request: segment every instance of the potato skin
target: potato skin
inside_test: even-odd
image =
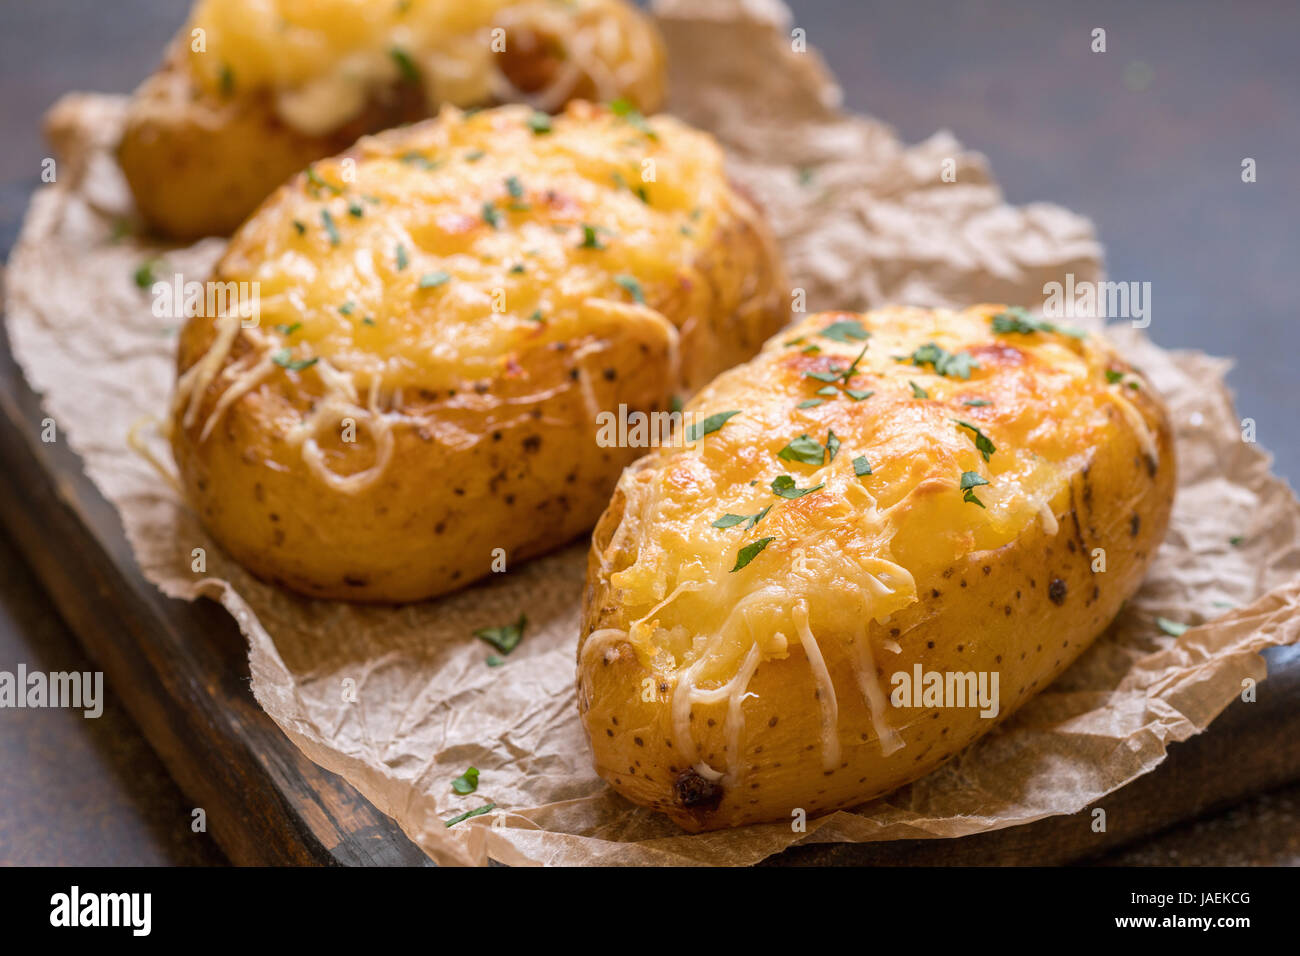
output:
[[[370,90],[359,113],[324,132],[298,130],[277,111],[273,89],[263,86],[219,90],[203,83],[191,67],[189,26],[174,39],[160,68],[143,82],[132,97],[117,157],[144,220],[155,232],[170,239],[185,240],[232,233],[275,188],[313,161],[341,152],[361,136],[432,116],[444,103],[430,102],[419,82],[399,76]],[[629,64],[604,64],[624,78],[618,93],[647,113],[662,107],[666,88],[666,69],[661,40],[651,20],[621,0],[589,0],[571,9],[546,2],[471,2],[485,31],[495,25],[506,31],[506,47],[494,60],[504,85],[522,99],[543,88],[566,67],[565,32],[582,23],[618,31],[629,44],[648,52],[642,67],[631,73]],[[590,76],[579,70],[568,99],[596,98],[601,91]],[[444,101],[459,107],[488,106],[507,101],[499,96],[466,95]]]
[[[760,423],[725,442],[730,422],[693,452],[668,448],[629,467],[593,535],[578,661],[578,702],[598,773],[628,799],[663,812],[690,832],[790,818],[798,808],[812,815],[862,803],[928,773],[984,733],[1068,667],[1101,632],[1138,586],[1167,528],[1175,484],[1172,434],[1164,408],[1142,378],[1101,343],[1043,334],[982,334],[999,306],[979,306],[959,314],[903,309],[813,316],[770,341],[758,358],[719,377],[686,407],[703,415],[726,407]],[[833,478],[816,473],[829,489],[776,504],[755,529],[734,538],[734,549],[760,535],[776,538],[744,568],[716,575],[692,607],[674,613],[669,602],[635,638],[633,622],[672,588],[676,554],[711,555],[710,521],[723,512],[753,513],[758,506],[735,508],[723,490],[752,473],[764,488],[763,460],[789,436],[813,432],[807,416],[820,414],[842,443],[836,462],[866,450],[874,473],[851,479],[870,489],[877,478],[894,511],[867,551],[906,550],[915,586],[884,620],[867,619],[849,597],[851,583],[818,569],[802,577],[796,559],[808,538],[854,523],[856,510],[844,507]],[[749,626],[760,642],[781,626],[790,637],[788,655],[763,655],[741,698],[742,732],[729,735],[728,700],[690,703],[688,743],[721,781],[702,774],[686,755],[671,714],[682,671],[651,653],[685,644],[662,629],[711,615],[711,600],[734,606],[733,580],[755,574],[749,590],[792,581],[786,604],[804,600],[838,707],[834,731],[841,753],[827,766],[819,684],[787,612],[757,610]],[[853,642],[867,640],[876,680],[887,698],[898,672],[997,672],[1001,708],[995,720],[980,717],[978,708],[883,708],[902,746],[887,755],[861,684],[862,666]],[[979,488],[989,510],[962,501],[952,470],[1006,467],[998,456],[1022,455],[1014,467],[1059,454],[1061,483],[1050,497],[1056,529],[1008,493],[1006,512],[1020,517],[999,528],[992,512],[998,476]],[[834,348],[817,330],[846,319],[874,332],[867,354],[884,345],[882,356],[859,365],[851,387],[876,393],[854,404],[843,395],[803,412],[794,405],[821,384],[801,373],[828,367],[826,357],[801,355],[791,342]],[[964,345],[980,362],[969,380],[950,379],[895,359],[939,337],[950,351]],[[948,457],[953,435],[971,435],[949,419],[973,420],[997,445],[986,466],[975,456]],[[1054,380],[1043,349],[1079,352],[1087,371]],[[1118,389],[1141,417],[1156,452],[1153,458],[1136,422],[1107,400]],[[777,461],[804,488],[808,467]],[[774,443],[750,456],[744,446],[775,432]],[[914,380],[931,397],[914,399],[907,383]],[[1104,549],[1105,573],[1093,571],[1098,548]],[[844,549],[861,533],[850,530],[837,538]],[[962,397],[987,399],[987,406],[964,406]],[[712,689],[731,676],[734,665],[708,684]],[[837,356],[853,356],[857,341]]]
[[[212,276],[213,282],[259,281],[263,308],[258,327],[238,330],[225,353],[217,342],[222,321],[202,316],[188,320],[179,342],[178,373],[185,384],[212,349],[220,362],[211,378],[179,389],[172,422],[173,451],[188,499],[214,537],[254,574],[309,596],[400,603],[447,593],[491,572],[496,548],[513,563],[561,546],[593,525],[622,469],[646,449],[599,445],[593,410],[666,411],[671,399],[753,353],[786,318],[784,283],[771,238],[754,208],[727,184],[713,140],[668,118],[653,118],[653,140],[607,109],[573,103],[545,136],[529,133],[530,110],[516,105],[467,115],[450,108],[440,118],[363,140],[348,154],[323,161],[279,190],[236,235]],[[356,385],[352,412],[332,412],[311,431],[326,473],[307,465],[304,424],[334,399],[324,375],[328,365]],[[612,173],[656,156],[661,176],[641,201]],[[599,249],[584,247],[584,223],[610,227]],[[235,395],[231,385],[261,362],[257,383]],[[353,490],[340,490],[332,477],[374,473]],[[343,185],[344,162],[355,163],[355,184]],[[355,419],[355,442],[345,442],[341,425]],[[320,223],[331,208],[337,243]],[[508,308],[500,314],[489,303],[499,290]],[[386,466],[380,432],[393,439]],[[639,305],[624,286],[638,279]],[[480,212],[494,203],[496,227]]]

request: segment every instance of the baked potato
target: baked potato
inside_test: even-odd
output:
[[[346,154],[318,162],[277,191],[234,236],[207,287],[250,292],[258,309],[193,316],[181,331],[171,441],[185,492],[214,537],[254,573],[307,595],[363,601],[411,601],[445,593],[512,562],[556,548],[594,525],[624,467],[647,448],[600,439],[603,413],[619,409],[654,413],[756,351],[790,317],[775,245],[755,207],[728,184],[718,144],[678,121],[577,102],[554,118],[517,104],[469,114],[448,107],[438,119],[362,139]]]
[[[158,232],[178,240],[231,232],[280,184],[314,160],[345,150],[361,135],[431,116],[443,104],[467,107],[520,101],[552,112],[571,99],[624,100],[643,112],[655,112],[663,103],[666,79],[663,44],[651,20],[625,0],[320,0],[199,0],[158,71],[144,82],[132,99],[118,157],[144,219]]]
[[[1143,378],[1100,340],[997,305],[955,312],[902,308],[813,315],[770,341],[756,359],[723,374],[696,395],[685,410],[711,424],[691,446],[664,448],[628,468],[593,536],[578,658],[578,703],[599,774],[628,799],[663,812],[691,832],[854,806],[924,775],[981,735],[1063,671],[1099,635],[1138,585],[1166,530],[1176,478],[1171,429],[1162,404]]]

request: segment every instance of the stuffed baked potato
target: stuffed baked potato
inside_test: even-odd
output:
[[[1164,409],[1143,378],[1097,339],[1040,321],[1020,310],[982,305],[959,313],[910,309],[813,315],[767,343],[759,357],[718,377],[686,407],[715,427],[690,447],[663,449],[629,467],[594,534],[578,659],[578,701],[599,773],[626,797],[667,814],[689,831],[783,819],[855,805],[928,773],[1069,667],[1135,590],[1166,530],[1175,481],[1171,430]],[[998,699],[966,707],[941,692],[976,690],[966,675],[984,676]]]
[[[656,411],[748,356],[789,317],[775,247],[755,207],[728,185],[717,143],[677,121],[575,102],[556,118],[515,105],[466,114],[448,107],[438,119],[361,140],[351,152],[316,164],[281,188],[235,235],[211,278],[214,286],[256,291],[256,324],[235,313],[191,317],[180,338],[171,444],[186,493],[208,528],[233,556],[260,576],[308,595],[369,601],[409,601],[445,593],[490,572],[494,557],[512,562],[556,548],[595,524],[623,467],[647,449],[599,441],[598,415],[607,410]]]
[[[666,79],[662,43],[652,22],[625,0],[318,0],[199,0],[159,71],[144,82],[132,100],[118,158],[143,216],[155,230],[177,239],[230,233],[280,184],[314,160],[345,150],[361,135],[430,116],[445,104],[467,107],[519,101],[551,111],[572,99],[626,100],[645,113],[661,107]]]

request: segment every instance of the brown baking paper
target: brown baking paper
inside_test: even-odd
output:
[[[164,415],[172,385],[176,323],[152,316],[150,295],[131,279],[143,260],[162,255],[157,273],[203,279],[223,245],[214,238],[186,248],[161,248],[114,236],[114,222],[129,211],[129,198],[110,152],[122,121],[122,98],[84,94],[63,100],[50,119],[60,181],[35,195],[7,274],[7,322],[16,357],[100,490],[117,506],[143,572],[169,596],[219,600],[248,637],[253,691],[261,705],[307,756],[350,781],[439,863],[748,864],[796,843],[958,836],[1078,811],[1162,762],[1169,744],[1199,732],[1241,691],[1243,679],[1265,677],[1261,648],[1295,642],[1300,628],[1300,506],[1259,449],[1244,442],[1223,377],[1229,363],[1197,353],[1164,351],[1128,328],[1115,337],[1168,400],[1176,422],[1180,483],[1171,530],[1141,591],[1107,633],[1062,677],[1005,723],[941,769],[884,799],[809,821],[806,834],[781,823],[692,836],[616,795],[595,776],[574,703],[575,651],[585,558],[583,543],[443,600],[402,607],[364,607],[301,599],[256,580],[220,553],[165,478],[128,445],[128,433]],[[815,54],[793,52],[785,11],[774,3],[676,0],[658,6],[673,65],[673,110],[717,135],[730,151],[734,177],[765,206],[809,309],[867,307],[892,302],[953,306],[982,301],[1041,303],[1043,283],[1072,271],[1079,280],[1099,278],[1101,253],[1088,221],[1052,205],[1007,206],[982,157],[966,152],[945,132],[909,148],[881,123],[840,113],[838,91]],[[472,630],[510,621],[527,613],[527,636],[502,667],[486,666],[489,649]],[[449,784],[471,764],[482,771],[477,794],[458,797]],[[448,829],[443,821],[490,801],[498,809]],[[1176,638],[1155,626],[1157,615],[1194,626]],[[191,550],[206,549],[207,574],[191,571]],[[942,160],[956,160],[957,182],[940,181]]]

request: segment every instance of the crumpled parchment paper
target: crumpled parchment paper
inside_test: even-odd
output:
[[[172,385],[175,320],[159,320],[131,276],[144,260],[161,255],[158,274],[203,279],[222,247],[215,238],[184,248],[159,248],[113,231],[131,201],[110,154],[122,120],[122,98],[77,94],[55,106],[48,128],[60,157],[59,181],[35,195],[7,274],[7,321],[16,356],[98,487],[117,507],[144,573],[169,596],[218,599],[237,619],[248,639],[255,698],[309,757],[349,780],[438,862],[747,864],[797,843],[958,836],[1080,810],[1160,763],[1169,744],[1199,732],[1240,692],[1243,679],[1265,677],[1261,648],[1297,641],[1300,623],[1300,506],[1259,449],[1244,442],[1223,378],[1228,363],[1197,353],[1163,351],[1129,328],[1117,330],[1118,343],[1164,394],[1175,416],[1181,481],[1171,529],[1143,589],[1108,632],[1062,677],[1005,723],[936,773],[859,809],[814,819],[803,834],[782,823],[692,836],[612,793],[593,773],[574,700],[575,649],[585,558],[583,545],[511,569],[498,580],[435,602],[392,608],[304,600],[257,581],[220,553],[162,475],[127,445],[128,431],[164,415]],[[1046,280],[1099,278],[1101,252],[1088,221],[1052,205],[1007,206],[982,159],[943,133],[908,147],[881,123],[840,113],[837,89],[815,53],[792,52],[786,11],[772,0],[667,0],[656,5],[673,62],[673,111],[716,134],[730,152],[734,177],[765,206],[809,309],[866,307],[891,302],[957,306],[982,301],[1040,304]],[[527,637],[500,668],[485,665],[490,650],[471,631],[511,621],[527,613]],[[471,764],[482,771],[477,794],[457,797],[449,784]],[[490,801],[497,810],[448,829],[443,821]],[[1156,615],[1193,626],[1177,638],[1155,626]],[[207,550],[207,574],[191,571],[191,549]],[[946,157],[956,160],[957,182],[939,178]]]

